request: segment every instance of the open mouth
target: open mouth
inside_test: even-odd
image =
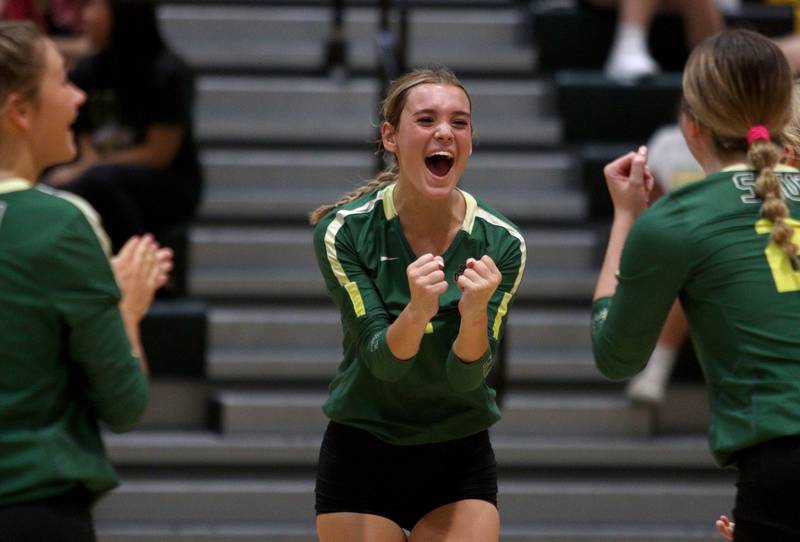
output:
[[[425,158],[425,162],[428,169],[432,174],[438,177],[443,177],[447,175],[453,167],[454,159],[452,154],[448,152],[440,151],[430,155]]]

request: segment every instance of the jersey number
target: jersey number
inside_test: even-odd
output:
[[[0,201],[0,227],[2,227],[2,223],[4,214],[7,206],[6,202],[4,202]]]
[[[781,293],[785,292],[800,291],[800,270],[794,270],[791,262],[782,249],[774,242],[770,241],[765,250],[765,254],[773,276],[776,285],[777,291]],[[757,222],[755,227],[758,234],[771,234],[773,227],[773,222],[763,219]],[[792,242],[800,247],[800,221],[792,219],[786,219],[786,223],[792,226],[794,230]]]

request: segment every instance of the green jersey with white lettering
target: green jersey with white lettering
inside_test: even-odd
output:
[[[495,349],[502,335],[506,317],[522,278],[526,256],[524,240],[517,228],[503,216],[465,192],[466,212],[462,226],[451,245],[443,255],[448,289],[440,298],[440,312],[430,321],[416,356],[410,360],[396,360],[386,344],[386,330],[411,300],[406,269],[416,259],[404,235],[393,202],[394,183],[329,212],[316,227],[314,237],[316,256],[329,292],[342,314],[344,358],[330,387],[330,396],[323,409],[332,420],[361,428],[392,444],[420,444],[458,439],[486,429],[500,418],[494,391],[484,382],[493,362]],[[458,334],[460,322],[458,304],[461,296],[455,280],[469,258],[478,259],[485,255],[491,257],[502,274],[502,281],[489,302],[487,331],[490,347],[481,359],[472,363],[464,363],[453,355],[452,345]]]
[[[710,407],[710,446],[719,464],[729,464],[735,451],[781,436],[800,434],[800,270],[794,269],[785,253],[768,239],[773,224],[759,216],[761,202],[754,192],[756,173],[741,166],[735,166],[666,195],[637,219],[624,246],[618,277],[619,283],[614,297],[596,300],[593,312],[593,339],[596,364],[610,378],[626,378],[636,373],[646,364],[674,298],[679,297],[689,320],[691,335],[708,384]],[[800,218],[800,172],[790,168],[777,168],[791,215]],[[800,221],[790,220],[794,228],[794,243],[800,245]]]

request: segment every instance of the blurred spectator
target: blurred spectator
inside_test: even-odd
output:
[[[115,249],[119,249],[130,236],[148,231],[163,232],[192,218],[198,202],[201,188],[201,175],[192,128],[192,111],[194,96],[193,74],[182,60],[166,47],[157,25],[154,2],[145,0],[86,0],[83,10],[84,29],[96,53],[81,61],[70,73],[71,80],[88,94],[75,125],[80,155],[76,162],[53,170],[44,178],[47,183],[75,192],[89,201],[100,214]]]
[[[89,41],[82,35],[81,12],[81,0],[0,0],[0,18],[11,20],[29,20],[34,22],[40,30],[49,36],[70,65],[89,53]]]
[[[704,39],[722,30],[724,23],[715,0],[580,0],[583,4],[598,8],[618,8],[618,20],[614,40],[605,67],[606,76],[623,81],[631,81],[658,73],[660,69],[657,63],[652,57],[647,47],[649,28],[658,11],[680,14],[683,18],[688,49],[692,49]]]

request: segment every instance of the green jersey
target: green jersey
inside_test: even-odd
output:
[[[734,166],[665,196],[637,219],[624,246],[618,277],[619,283],[614,297],[596,300],[593,312],[593,343],[597,367],[610,378],[628,378],[645,365],[675,297],[679,297],[689,320],[691,336],[708,384],[710,407],[710,446],[719,464],[729,464],[735,451],[781,436],[800,434],[800,274],[778,246],[768,240],[773,224],[759,216],[761,202],[755,193],[756,174],[742,166]],[[790,168],[777,168],[791,215],[800,216],[800,172]],[[800,245],[800,221],[790,220],[794,227],[794,243]]]
[[[117,484],[115,471],[106,457],[96,422],[101,418],[115,430],[127,429],[142,413],[148,397],[147,381],[129,343],[118,308],[120,294],[101,241],[90,223],[94,218],[81,211],[82,202],[46,189],[33,188],[26,180],[0,180],[0,360],[0,505],[30,501],[59,494],[81,485],[97,496]]]
[[[405,237],[393,203],[394,183],[331,211],[316,227],[314,238],[317,259],[330,295],[341,311],[344,358],[330,387],[330,396],[324,406],[325,413],[335,421],[361,428],[392,444],[422,444],[461,438],[485,429],[500,418],[494,391],[484,381],[493,363],[495,348],[502,335],[507,314],[519,286],[525,266],[525,243],[517,228],[495,211],[465,192],[466,212],[462,227],[443,256],[448,290],[439,297],[440,309],[428,325],[417,355],[411,360],[396,360],[386,342],[386,330],[411,300],[405,268],[417,259]],[[469,258],[478,258],[489,255],[502,273],[502,281],[488,304],[488,336],[490,347],[481,359],[472,363],[464,363],[453,355],[452,345],[459,332],[460,318],[458,305],[461,296],[455,280]]]

